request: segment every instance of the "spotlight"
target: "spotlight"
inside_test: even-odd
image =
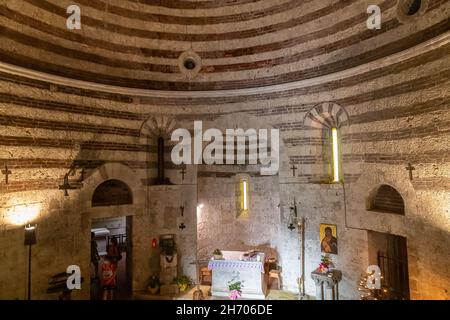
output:
[[[30,246],[36,244],[36,229],[37,225],[35,224],[33,225],[29,223],[25,226],[25,238],[24,245],[26,245]]]

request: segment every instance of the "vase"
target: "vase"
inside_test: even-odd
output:
[[[222,255],[214,254],[214,260],[220,260],[224,257]]]
[[[151,295],[155,295],[157,294],[159,290],[159,286],[157,286],[153,287],[149,286],[148,289]]]

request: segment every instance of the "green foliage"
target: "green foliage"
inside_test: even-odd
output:
[[[214,255],[222,255],[222,253],[220,249],[215,249],[213,252]]]
[[[234,290],[241,291],[242,286],[242,282],[241,281],[231,282],[232,281],[228,282],[228,287],[230,291]]]
[[[176,277],[174,280],[175,283],[179,286],[190,286],[192,284],[192,280],[188,277],[186,276],[182,276],[180,277]]]
[[[236,290],[239,291],[243,291],[241,290],[243,286],[243,281],[239,280],[239,272],[235,272],[232,279],[229,281],[228,282],[228,287],[230,291]]]
[[[321,258],[321,262],[325,265],[332,265],[333,263],[331,257],[327,254],[323,254]]]

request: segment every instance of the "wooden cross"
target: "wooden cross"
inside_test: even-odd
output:
[[[294,163],[291,168],[293,171],[293,176],[295,176],[295,172],[297,168]]]
[[[4,170],[0,171],[5,175],[5,184],[8,184],[9,182],[9,175],[12,174],[11,170],[9,170],[7,165],[5,162]]]
[[[180,172],[182,176],[182,180],[183,182],[185,177],[186,171],[186,165],[183,165],[181,170]]]
[[[411,164],[412,163],[408,163],[408,166],[404,168],[407,170],[409,170],[409,179],[412,180],[413,180],[413,172],[411,171],[415,170],[415,166],[414,168]]]

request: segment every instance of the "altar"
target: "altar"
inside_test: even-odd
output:
[[[223,259],[221,260],[209,260],[208,267],[212,272],[212,282],[211,293],[213,296],[224,297],[228,297],[230,293],[228,286],[230,280],[238,280],[242,282],[242,298],[255,299],[265,299],[266,293],[266,286],[264,278],[264,255],[260,256],[257,261],[244,261],[242,258],[245,252],[233,251],[222,251]]]

